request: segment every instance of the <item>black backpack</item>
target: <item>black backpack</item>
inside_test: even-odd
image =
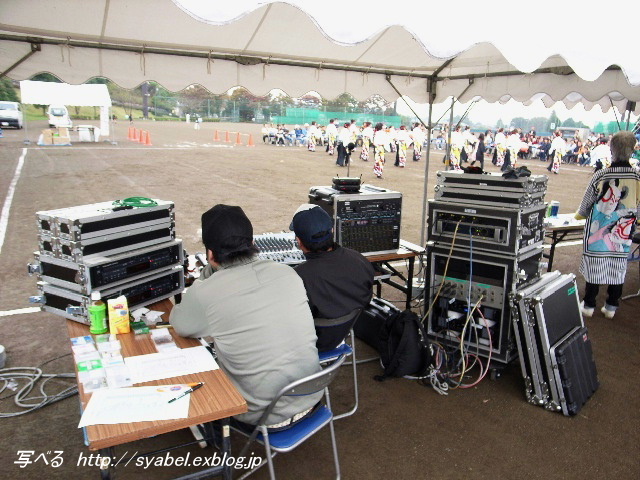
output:
[[[410,376],[421,377],[427,373],[431,362],[431,356],[426,333],[418,315],[410,310],[396,311],[389,316],[379,330],[378,343],[378,349],[384,373],[373,378],[381,382],[388,377],[399,377]]]

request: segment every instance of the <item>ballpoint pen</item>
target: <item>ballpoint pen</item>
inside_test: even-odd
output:
[[[180,395],[168,401],[170,402],[167,403],[171,403],[193,392],[199,388],[200,388],[204,385],[203,381],[195,384],[189,384],[190,388]]]

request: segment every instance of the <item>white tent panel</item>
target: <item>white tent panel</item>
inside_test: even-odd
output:
[[[51,105],[90,106],[95,106],[100,107],[100,130],[103,136],[108,136],[110,133],[110,120],[109,109],[112,105],[109,93],[106,85],[102,84],[92,84],[72,85],[65,83],[44,82],[24,80],[20,82],[21,102],[28,104]]]
[[[52,104],[78,106],[105,106],[109,107],[112,105],[109,93],[106,85],[102,84],[94,84],[72,85],[64,83],[43,82],[33,81],[20,81],[21,103],[48,105]]]

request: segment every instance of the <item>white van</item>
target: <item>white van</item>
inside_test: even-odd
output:
[[[561,131],[562,135],[564,139],[574,138],[578,138],[581,142],[586,142],[587,139],[590,132],[590,128],[570,127],[557,127],[557,130]]]
[[[47,111],[49,126],[50,128],[61,127],[71,127],[72,123],[66,106],[62,105],[50,105]]]
[[[23,112],[22,114],[20,103],[16,102],[6,101],[0,101],[0,127],[12,126],[18,129],[23,129]]]

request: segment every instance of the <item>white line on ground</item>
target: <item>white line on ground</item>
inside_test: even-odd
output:
[[[27,152],[27,148],[23,148],[22,154],[19,159],[13,178],[9,186],[0,217],[0,253],[1,253],[7,229],[10,211],[11,206],[17,183],[20,176],[21,172]]]
[[[0,311],[0,317],[15,315],[22,314],[33,313],[41,311],[40,307],[30,307],[26,308],[18,309],[6,311]]]
[[[559,247],[578,245],[583,244],[583,240],[574,240],[576,241],[564,242],[560,243],[556,245],[556,248],[561,248]],[[551,248],[551,245],[544,245],[544,248],[547,249]]]
[[[220,148],[242,148],[240,147],[221,145],[202,144],[198,145],[188,145],[180,146],[158,147],[123,147],[118,146],[98,147],[87,147],[86,150],[136,150],[140,151],[151,150],[180,150],[195,149],[199,148],[203,149]],[[56,146],[55,150],[62,150],[66,149],[73,150],[78,150],[77,146],[66,147],[64,146]],[[31,147],[32,149],[39,150],[51,150],[49,147]]]

